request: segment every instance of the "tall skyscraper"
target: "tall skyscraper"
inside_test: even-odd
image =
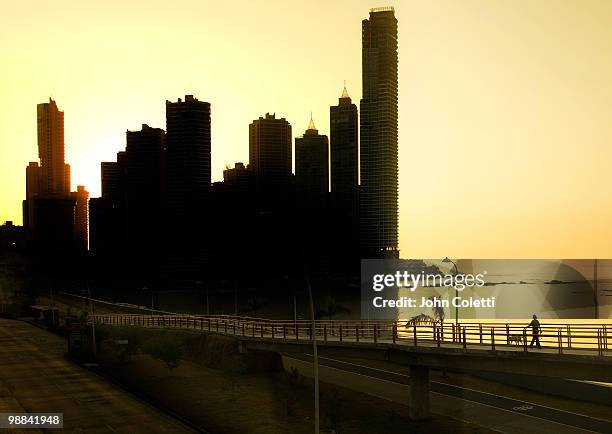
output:
[[[333,267],[335,272],[339,274],[355,274],[359,266],[359,236],[358,213],[358,113],[357,106],[353,104],[345,86],[340,97],[337,105],[330,107],[331,194],[331,234],[333,249]]]
[[[258,273],[265,274],[270,272],[273,268],[272,263],[278,269],[286,269],[294,258],[291,250],[296,246],[287,242],[288,235],[294,229],[293,212],[294,201],[292,191],[293,187],[292,168],[292,133],[291,126],[285,118],[276,119],[275,114],[266,113],[265,117],[260,117],[252,122],[249,126],[249,167],[254,177],[256,196],[256,222],[253,229],[252,241],[256,252],[254,268]]]
[[[337,106],[330,106],[330,136],[331,158],[331,190],[333,196],[345,196],[350,199],[356,201],[356,197],[358,188],[358,113],[357,106],[353,104],[345,86]]]
[[[295,173],[296,195],[296,221],[298,229],[295,237],[298,245],[300,262],[304,261],[312,275],[329,275],[330,264],[328,228],[329,230],[328,213],[329,175],[329,146],[327,136],[319,134],[311,117],[309,125],[303,136],[295,139]]]
[[[157,257],[159,242],[154,234],[158,232],[162,222],[163,211],[162,194],[163,188],[162,184],[164,160],[165,132],[158,128],[152,128],[143,123],[141,131],[126,131],[126,170],[125,174],[126,214],[126,232],[129,251],[149,261],[151,257]]]
[[[295,139],[295,162],[296,192],[307,200],[322,201],[329,191],[329,148],[327,136],[319,134],[311,117],[308,127],[303,136]]]
[[[166,120],[167,124],[166,149],[166,175],[167,195],[166,208],[168,234],[166,262],[170,273],[183,278],[199,278],[206,275],[208,248],[207,235],[210,229],[207,223],[210,211],[211,165],[211,110],[210,103],[197,100],[191,95],[187,95],[184,101],[172,102],[166,100]]]
[[[268,114],[253,121],[249,126],[249,159],[250,169],[254,175],[261,208],[267,211],[277,206],[288,193],[291,180],[292,166],[292,133],[291,126],[285,118],[276,119],[275,114]]]
[[[59,110],[54,100],[50,99],[48,103],[42,103],[37,105],[37,121],[38,153],[41,165],[41,194],[69,195],[70,185],[66,183],[70,176],[66,174],[66,167],[64,159],[64,113]]]
[[[371,9],[369,18],[362,21],[362,80],[363,88],[361,104],[360,141],[360,238],[362,258],[398,257],[398,251],[398,68],[397,21],[392,7]]]
[[[74,240],[80,237],[80,246],[87,249],[87,204],[80,200],[80,207],[75,214],[77,199],[83,192],[70,193],[70,165],[65,163],[64,134],[64,113],[58,109],[56,102],[49,98],[49,103],[37,104],[37,129],[39,165],[35,162],[29,164],[26,170],[26,199],[23,205],[24,222],[29,242],[37,251],[46,253],[45,261],[51,262],[58,257],[56,253],[73,253],[77,244]]]

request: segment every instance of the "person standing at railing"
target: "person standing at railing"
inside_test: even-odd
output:
[[[532,339],[529,347],[533,347],[534,343],[537,344],[537,348],[540,349],[542,348],[540,343],[539,336],[539,335],[541,331],[540,323],[538,320],[536,315],[534,314],[532,320],[529,325],[524,328],[531,327],[532,329]]]

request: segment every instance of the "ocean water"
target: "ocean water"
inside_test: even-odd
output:
[[[484,274],[485,286],[469,288],[456,292],[454,288],[436,287],[419,287],[412,291],[406,288],[400,288],[398,296],[414,297],[419,304],[422,297],[429,298],[434,297],[448,300],[456,296],[466,299],[495,298],[495,307],[460,307],[458,312],[460,321],[469,320],[505,322],[529,321],[534,313],[544,323],[563,320],[563,323],[612,323],[612,260],[456,260],[459,273]],[[405,319],[421,314],[433,316],[433,309],[428,307],[400,308],[399,317]],[[424,261],[429,265],[435,265],[445,272],[454,274],[454,266],[450,270],[448,265],[439,261]],[[444,308],[445,320],[455,320],[455,307]]]

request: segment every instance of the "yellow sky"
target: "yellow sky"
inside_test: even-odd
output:
[[[21,201],[25,194],[25,165],[37,159],[36,130],[36,105],[52,95],[65,114],[67,161],[72,165],[73,185],[85,183],[94,196],[99,194],[99,161],[114,160],[115,153],[125,146],[125,129],[138,129],[142,123],[165,128],[164,101],[191,93],[212,104],[212,160],[214,180],[220,180],[225,163],[248,160],[248,123],[268,111],[284,116],[292,123],[294,136],[304,133],[312,110],[319,131],[329,135],[329,105],[337,102],[344,79],[355,102],[361,97],[361,22],[371,6],[394,5],[399,22],[400,96],[400,247],[403,257],[612,257],[612,169],[612,1],[519,0],[349,1],[253,1],[214,2],[198,0],[128,1],[25,1],[3,3],[0,26],[0,219],[21,223]]]

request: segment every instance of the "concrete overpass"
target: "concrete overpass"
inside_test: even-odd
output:
[[[156,315],[121,314],[97,314],[90,318],[97,324],[187,330],[231,336],[237,340],[240,351],[258,350],[304,354],[312,350],[313,336],[317,343],[319,355],[330,357],[352,357],[383,360],[410,366],[410,384],[409,405],[411,417],[421,419],[428,417],[430,408],[430,369],[459,369],[608,382],[612,382],[612,351],[608,350],[608,325],[543,325],[542,342],[544,347],[540,350],[528,348],[526,333],[522,327],[489,323],[444,324],[430,323],[405,324],[395,321],[316,321],[314,331],[310,321],[285,321],[229,316],[198,316],[174,314]]]

